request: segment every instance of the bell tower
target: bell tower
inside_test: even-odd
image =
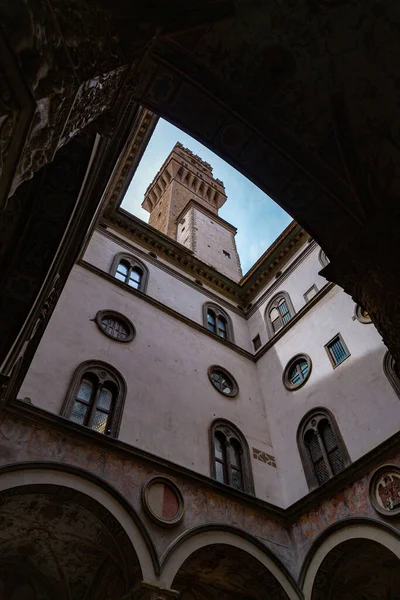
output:
[[[177,142],[152,182],[146,191],[142,207],[150,213],[149,224],[190,249],[196,257],[237,282],[243,276],[234,238],[237,229],[218,216],[218,211],[227,199],[223,182],[214,177],[211,165]]]

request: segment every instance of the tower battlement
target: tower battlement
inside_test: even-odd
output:
[[[149,224],[170,236],[175,238],[176,228],[176,218],[190,201],[194,200],[215,214],[227,199],[223,182],[213,177],[213,171],[212,166],[178,142],[177,142],[146,191],[142,207],[150,213]]]

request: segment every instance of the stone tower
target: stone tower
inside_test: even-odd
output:
[[[177,142],[146,192],[142,207],[150,213],[149,224],[193,251],[195,256],[235,281],[243,277],[235,241],[236,228],[218,216],[218,210],[227,200],[223,182],[213,177],[212,166]]]

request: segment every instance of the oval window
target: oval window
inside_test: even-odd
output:
[[[311,372],[311,359],[307,355],[303,354],[295,357],[289,362],[284,371],[283,380],[284,386],[289,390],[299,389],[307,380]]]
[[[368,312],[359,305],[356,306],[355,314],[358,321],[364,324],[372,323],[371,317],[370,316]]]
[[[108,310],[98,311],[95,320],[97,325],[102,332],[109,337],[117,341],[124,342],[131,342],[135,335],[135,329],[132,323],[123,315],[115,311]]]
[[[237,395],[238,391],[238,386],[236,381],[234,377],[221,367],[217,366],[211,366],[208,370],[208,375],[211,382],[214,387],[222,394],[226,396],[233,397]]]

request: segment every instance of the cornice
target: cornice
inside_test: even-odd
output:
[[[317,246],[317,244],[313,239],[294,260],[289,264],[287,268],[283,270],[279,276],[273,280],[269,287],[267,287],[258,299],[252,305],[247,307],[246,315],[248,319],[256,312],[269,296],[273,294],[275,290],[281,287],[283,283],[289,276],[311,253]]]
[[[150,253],[145,251],[131,243],[126,239],[115,234],[113,230],[100,227],[98,227],[97,230],[99,234],[111,240],[131,253],[138,256],[144,260],[160,269],[201,293],[208,298],[212,299],[215,303],[246,319],[244,309],[240,309],[235,305],[227,301],[222,297],[214,293],[206,287],[200,286],[194,281],[175,268],[166,263],[161,261],[157,258],[154,258]]]
[[[303,318],[305,314],[311,310],[318,302],[334,288],[336,284],[329,282],[320,289],[316,295],[295,314],[285,326],[281,329],[265,344],[259,349],[255,355],[255,360],[256,362],[272,347],[295,325]]]
[[[205,207],[195,200],[191,199],[186,205],[183,210],[179,214],[176,219],[176,221],[178,224],[191,207],[195,208],[211,219],[212,219],[219,223],[228,229],[235,234],[237,233],[237,228],[224,219],[219,216],[218,214],[214,213]]]
[[[185,272],[214,289],[239,304],[241,303],[241,288],[237,283],[220,273],[215,269],[196,258],[191,251],[184,246],[137,218],[122,209],[115,211],[104,220],[105,224],[114,227],[129,238],[139,242],[147,248],[156,252],[169,262],[176,265]]]
[[[170,262],[176,264],[192,276],[213,288],[244,308],[250,303],[288,255],[296,251],[307,234],[297,223],[292,222],[243,278],[240,282],[236,283],[192,255],[188,249],[119,207],[159,118],[146,108],[140,108],[133,124],[131,133],[104,194],[103,217],[109,224],[121,230],[162,255]],[[171,158],[169,154],[164,164]]]
[[[123,289],[127,292],[136,296],[146,302],[152,305],[180,321],[195,329],[205,335],[211,338],[216,342],[224,345],[253,362],[255,361],[254,355],[251,353],[231,342],[222,338],[211,332],[201,324],[196,322],[152,297],[141,291],[131,287],[95,266],[83,260],[79,260],[76,264],[90,271],[98,276]]]
[[[192,251],[121,208],[115,211],[109,212],[102,218],[102,223],[113,228],[134,241],[139,242],[148,249],[156,252],[168,262],[209,286],[233,301],[244,309],[259,292],[273,273],[277,271],[283,260],[295,254],[305,241],[306,233],[297,223],[292,223],[289,230],[279,238],[279,243],[274,244],[267,252],[263,260],[256,269],[248,274],[238,283],[225,276],[193,255]]]
[[[308,235],[301,226],[294,222],[292,222],[270,247],[251,269],[242,279],[239,283],[242,290],[242,302],[247,306],[258,294],[275,273],[279,271],[281,264],[295,254],[305,242]]]
[[[400,448],[400,431],[395,434],[352,463],[343,471],[287,508],[283,508],[232,488],[209,477],[196,472],[188,468],[116,439],[110,438],[85,427],[76,424],[56,414],[19,400],[14,400],[5,407],[4,411],[17,417],[50,429],[55,429],[84,441],[91,445],[100,447],[107,451],[118,451],[126,454],[128,458],[145,462],[149,464],[154,468],[160,468],[173,476],[180,475],[210,488],[215,492],[223,496],[227,496],[242,504],[261,509],[269,516],[280,519],[284,526],[289,526],[307,512],[320,506],[323,501],[333,497],[346,486],[353,483],[386,460],[390,459],[394,452],[398,452]]]
[[[78,425],[63,417],[18,399],[8,403],[4,411],[30,422],[51,429],[55,429],[84,441],[91,445],[103,448],[106,451],[120,451],[136,462],[140,460],[149,464],[154,468],[160,468],[172,476],[181,475],[210,488],[217,493],[253,507],[261,508],[275,518],[281,518],[285,513],[284,509],[243,492],[236,490],[209,477],[196,472],[188,468],[121,441],[96,432],[88,428]]]
[[[108,213],[117,210],[130,184],[132,178],[143,155],[152,134],[158,121],[158,116],[146,109],[141,107],[135,120],[130,134],[112,175],[105,193],[104,213]]]

